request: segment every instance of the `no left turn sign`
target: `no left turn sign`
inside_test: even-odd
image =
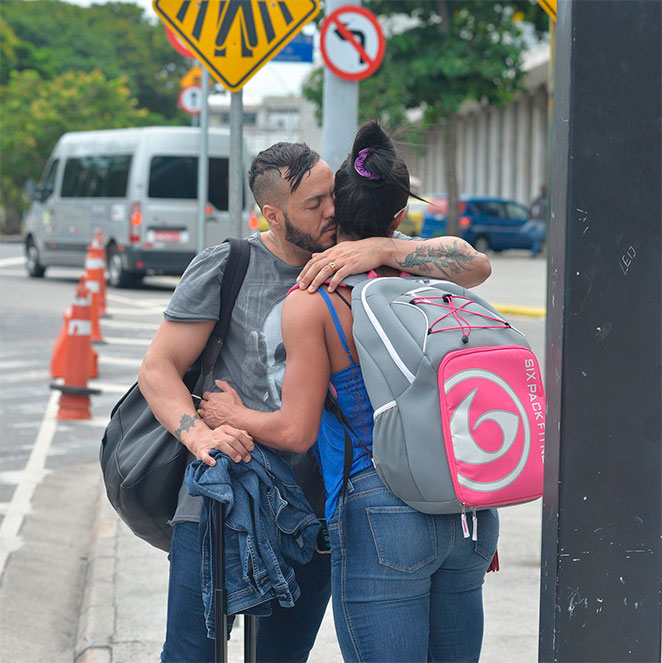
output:
[[[346,80],[355,81],[365,79],[374,73],[382,62],[385,49],[385,41],[383,33],[375,15],[364,7],[348,5],[337,9],[327,16],[322,24],[320,42],[322,54],[326,64],[334,74]]]

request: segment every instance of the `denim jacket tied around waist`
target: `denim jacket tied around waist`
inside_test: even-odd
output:
[[[290,562],[305,563],[310,561],[314,552],[320,524],[294,478],[291,467],[275,452],[256,443],[251,461],[237,463],[217,450],[210,454],[218,461],[213,467],[196,460],[186,469],[185,484],[190,494],[204,497],[200,525],[200,539],[202,558],[202,588],[207,630],[210,638],[214,638],[214,582],[216,501],[226,503],[224,536],[225,558],[225,582],[228,616],[241,612],[267,616],[272,612],[268,602],[276,597],[282,607],[292,607],[300,593]]]

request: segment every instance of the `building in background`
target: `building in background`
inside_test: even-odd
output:
[[[482,106],[475,102],[467,102],[461,107],[458,125],[457,158],[457,172],[460,193],[471,195],[488,195],[514,199],[527,205],[538,195],[547,178],[548,126],[548,82],[550,49],[548,44],[540,44],[526,54],[524,65],[526,73],[523,92],[516,96],[511,103],[500,107]],[[443,151],[443,131],[437,128],[426,138],[424,151],[412,150],[403,152],[411,173],[421,181],[421,191],[427,194],[438,193],[447,191],[445,176],[446,169]]]
[[[243,94],[243,134],[245,148],[251,158],[260,151],[277,142],[305,142],[314,150],[321,152],[321,129],[315,119],[315,108],[313,104],[298,96],[271,96],[260,99]],[[222,127],[229,128],[230,120],[230,94],[216,94],[209,97],[209,126],[214,127]]]

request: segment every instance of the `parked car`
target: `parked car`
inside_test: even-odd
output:
[[[496,251],[515,248],[529,249],[534,253],[539,252],[545,239],[545,228],[543,222],[529,221],[529,209],[524,205],[513,200],[491,197],[469,196],[464,195],[459,198],[460,229],[462,237],[479,251],[484,252],[490,249]],[[446,217],[448,209],[448,200],[445,193],[429,197],[430,203],[424,211],[420,235],[426,239],[446,234]]]

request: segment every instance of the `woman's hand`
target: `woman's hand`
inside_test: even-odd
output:
[[[240,410],[244,409],[243,403],[238,393],[228,382],[216,379],[215,384],[221,390],[217,392],[204,392],[199,406],[198,413],[209,428],[214,429],[224,424],[236,425],[236,416]]]

